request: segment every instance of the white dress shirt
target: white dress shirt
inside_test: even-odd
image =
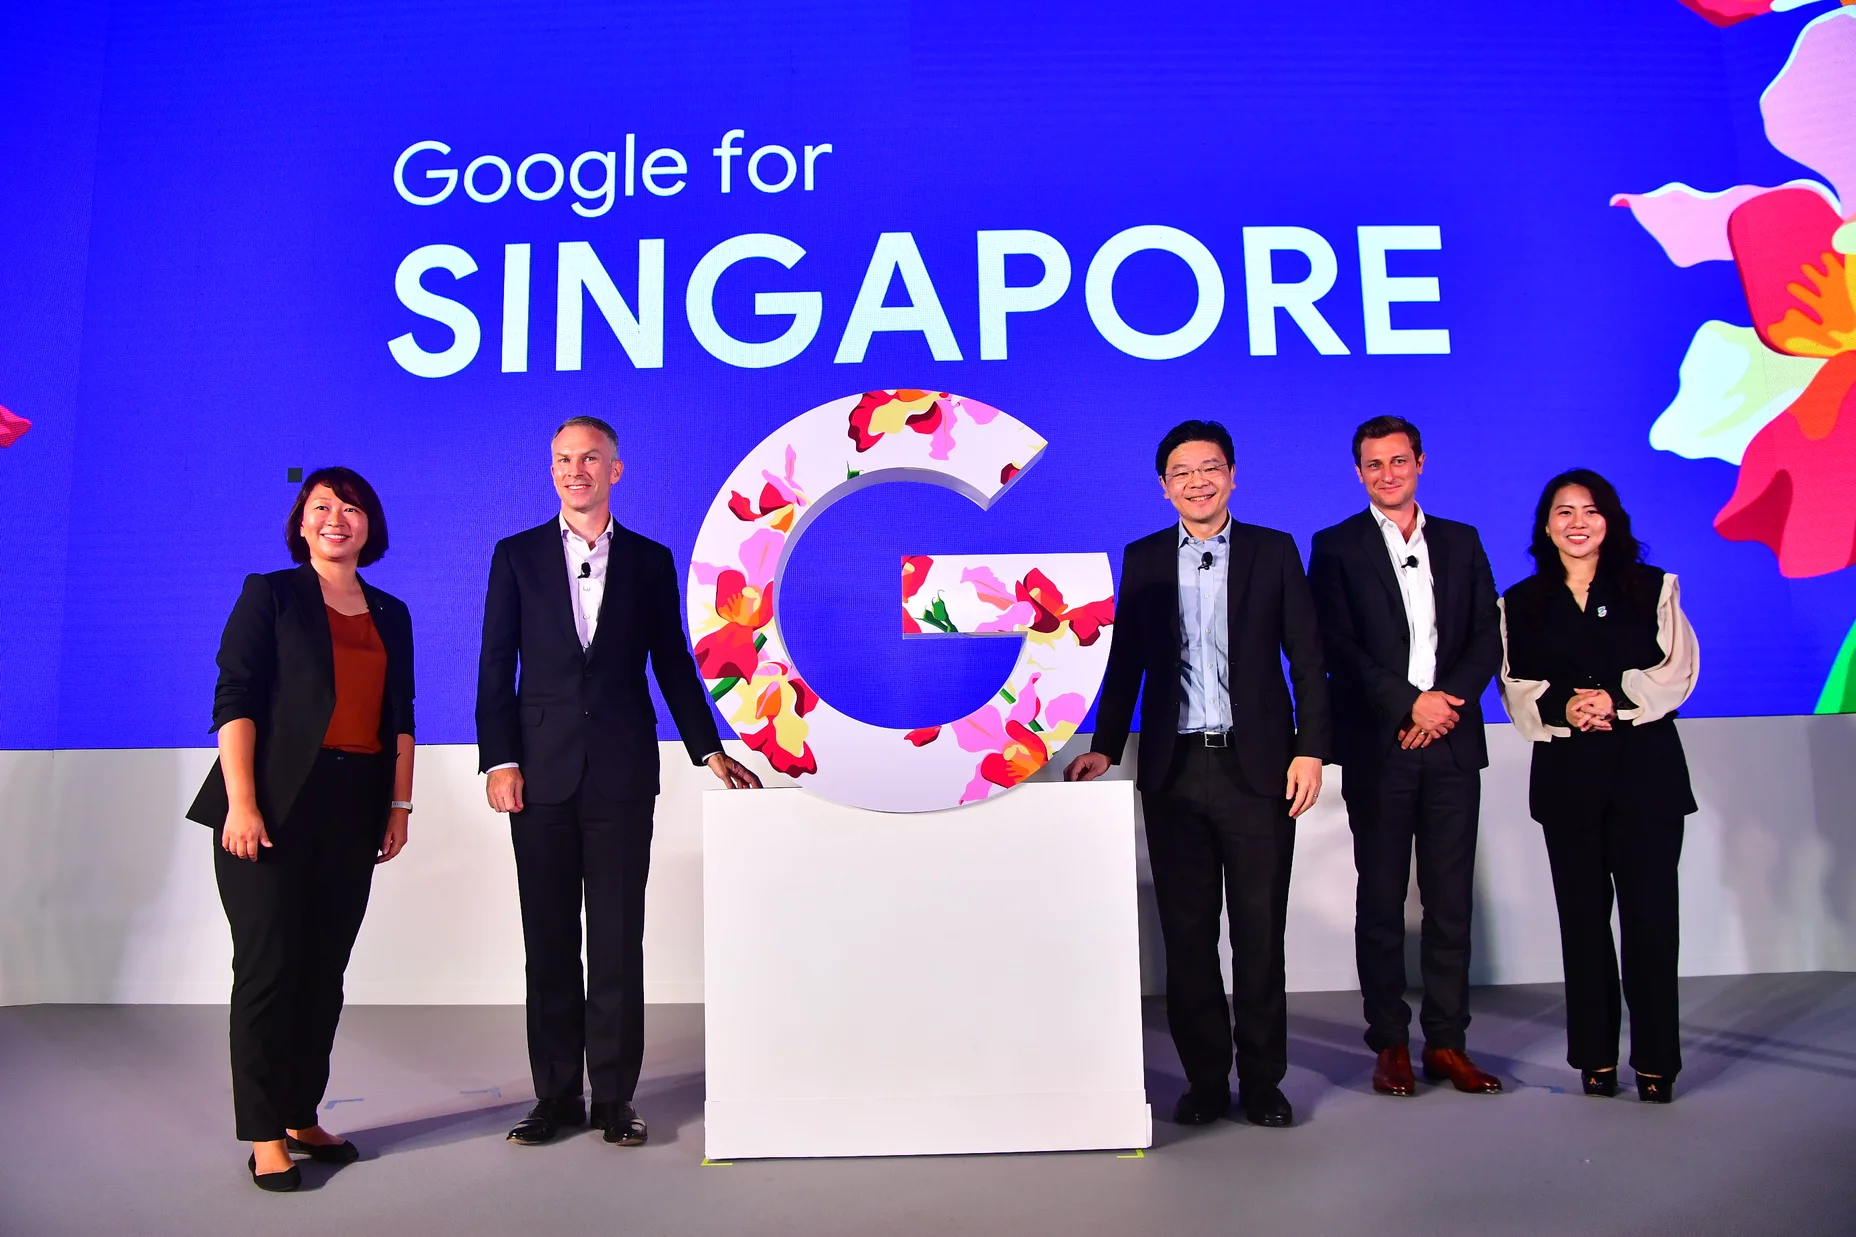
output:
[[[1408,681],[1421,691],[1433,690],[1435,683],[1438,638],[1433,579],[1428,550],[1424,535],[1425,518],[1420,508],[1410,539],[1406,539],[1396,524],[1375,506],[1371,511],[1380,528],[1398,583],[1408,627],[1409,641]],[[1415,558],[1415,565],[1406,565]]]
[[[614,523],[610,516],[603,531],[590,543],[573,531],[563,515],[558,518],[566,567],[575,600],[574,613],[575,625],[583,650],[588,649],[596,636],[605,587],[611,540]]]

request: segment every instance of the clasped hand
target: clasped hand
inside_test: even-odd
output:
[[[1575,689],[1574,694],[1567,704],[1565,712],[1568,723],[1580,731],[1610,731],[1616,716],[1614,704],[1608,693],[1600,689]]]
[[[1411,708],[1409,724],[1401,728],[1398,735],[1400,746],[1406,750],[1422,748],[1448,733],[1461,719],[1457,710],[1465,704],[1464,700],[1441,690],[1429,690],[1421,693]]]

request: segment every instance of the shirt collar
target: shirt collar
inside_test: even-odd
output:
[[[1214,542],[1227,545],[1233,521],[1227,511],[1227,517],[1224,525],[1219,531],[1208,538],[1202,539],[1192,537],[1185,527],[1183,521],[1178,525],[1179,537],[1178,545],[1182,547],[1188,543],[1197,544],[1203,544]]]
[[[616,525],[616,519],[609,514],[607,525],[598,537],[594,539],[589,548],[596,547],[600,542],[608,541]],[[578,534],[572,529],[565,519],[564,513],[557,517],[557,524],[561,531],[564,543],[570,534],[577,538]]]
[[[1377,507],[1369,505],[1369,510],[1383,533],[1389,532],[1398,536],[1401,541],[1405,540],[1402,530]],[[1414,530],[1414,538],[1425,528],[1425,516],[1420,505]]]

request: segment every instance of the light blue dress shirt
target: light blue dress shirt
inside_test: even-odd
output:
[[[1227,605],[1230,521],[1228,517],[1223,530],[1204,541],[1189,536],[1182,523],[1179,529],[1177,579],[1180,622],[1180,707],[1178,729],[1180,733],[1227,730],[1231,725]],[[1204,566],[1208,552],[1212,561]]]

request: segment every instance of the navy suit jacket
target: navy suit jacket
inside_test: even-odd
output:
[[[1380,526],[1368,510],[1314,535],[1309,569],[1326,651],[1339,760],[1343,767],[1380,761],[1391,751],[1421,691],[1408,680],[1410,636],[1402,595]],[[1459,723],[1444,739],[1460,769],[1479,769],[1489,764],[1480,698],[1502,661],[1500,626],[1491,569],[1475,527],[1426,513],[1424,535],[1430,560],[1438,634],[1435,688],[1460,698]]]
[[[590,649],[582,650],[574,617],[572,587],[565,565],[558,517],[498,542],[493,553],[486,596],[475,715],[481,771],[509,762],[521,766],[525,800],[544,804],[565,802],[575,794],[584,775],[608,798],[647,798],[657,795],[659,769],[655,714],[645,676],[647,658],[693,763],[722,748],[710,702],[686,643],[675,566],[669,549],[614,522],[598,626]]]
[[[1327,688],[1314,609],[1297,547],[1288,533],[1231,520],[1227,604],[1230,703],[1234,744],[1246,784],[1254,794],[1278,800],[1284,793],[1289,762],[1294,755],[1331,760]],[[1124,551],[1110,656],[1100,699],[1092,750],[1119,764],[1139,696],[1141,730],[1137,774],[1138,787],[1149,794],[1163,791],[1178,734],[1180,677],[1180,622],[1178,592],[1178,524],[1129,544]],[[1294,686],[1293,702],[1282,668],[1285,656]]]

